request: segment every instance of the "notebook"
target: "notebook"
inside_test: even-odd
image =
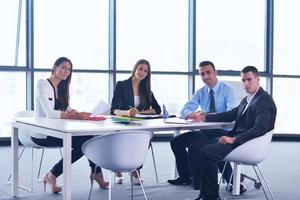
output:
[[[167,110],[165,105],[163,105],[163,119],[164,123],[182,124],[189,124],[193,121],[191,120],[186,120],[182,118],[174,117],[176,118],[170,118],[170,116]]]

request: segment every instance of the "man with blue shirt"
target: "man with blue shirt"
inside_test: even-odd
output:
[[[217,80],[217,73],[214,64],[209,61],[204,61],[199,64],[199,74],[205,85],[194,94],[191,100],[186,103],[181,111],[182,118],[198,120],[202,116],[201,112],[197,110],[200,108],[202,112],[209,113],[217,113],[231,110],[238,105],[237,97],[233,88],[225,83]],[[199,189],[200,185],[200,174],[192,174],[188,154],[186,148],[189,148],[195,141],[202,140],[209,138],[217,138],[222,132],[224,135],[224,130],[218,129],[213,131],[209,131],[210,135],[206,130],[195,131],[182,134],[176,137],[171,140],[171,147],[176,159],[176,164],[179,176],[175,179],[167,181],[174,185],[191,185],[193,176],[194,189]],[[226,181],[229,181],[232,170],[229,164],[227,166],[224,175]],[[225,164],[220,162],[219,169],[222,170]],[[245,192],[246,188],[242,185],[241,193]]]

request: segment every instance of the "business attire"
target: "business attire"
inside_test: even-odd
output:
[[[117,109],[124,110],[129,110],[130,106],[135,107],[140,111],[146,110],[151,108],[155,110],[156,114],[160,114],[161,112],[161,108],[158,103],[154,96],[154,95],[151,91],[151,98],[150,102],[140,103],[139,102],[137,106],[135,106],[135,101],[133,88],[132,83],[132,78],[122,81],[118,81],[115,88],[114,93],[112,100],[111,107],[111,114],[114,115],[114,111]]]
[[[55,98],[55,91],[53,86],[49,79],[45,80],[39,80],[37,86],[36,94],[35,99],[35,117],[59,118],[61,113],[63,109],[60,104],[59,100]],[[84,142],[92,138],[92,136],[77,136],[72,138],[72,163],[73,163],[80,159],[83,155],[81,148]],[[49,136],[45,137],[47,138],[35,137],[33,135],[32,140],[37,144],[44,147],[63,146],[63,142],[62,139],[57,138]],[[52,174],[57,177],[61,175],[63,171],[63,158],[50,170]],[[96,173],[101,172],[101,168],[96,166],[93,162],[89,161],[91,169],[92,174],[96,167]],[[69,106],[66,111],[72,110]]]
[[[201,176],[200,196],[206,199],[218,199],[219,195],[219,189],[217,171],[218,169],[217,164],[222,162],[223,158],[238,146],[252,139],[263,135],[273,129],[274,127],[277,111],[276,106],[271,96],[260,87],[255,94],[245,97],[238,107],[226,112],[215,114],[206,114],[206,122],[227,122],[236,121],[233,129],[228,133],[224,133],[224,135],[237,138],[235,144],[221,144],[217,141],[212,139],[203,140],[193,144],[190,148],[189,151],[190,158],[193,171],[197,171],[200,172]]]
[[[193,96],[191,100],[186,103],[181,111],[181,115],[185,118],[195,111],[200,107],[201,111],[207,113],[212,111],[217,113],[227,111],[232,109],[238,105],[237,98],[235,91],[232,87],[222,81],[218,81],[214,87],[210,89],[207,85],[204,86],[196,92]],[[188,153],[186,149],[190,147],[193,143],[199,140],[205,140],[208,138],[213,138],[218,137],[221,133],[223,134],[225,130],[221,129],[215,129],[211,135],[211,131],[203,130],[190,132],[179,135],[172,139],[170,143],[173,152],[176,160],[176,164],[179,176],[178,178],[173,180],[169,180],[168,182],[175,185],[186,184],[191,184],[191,177],[193,177],[194,188],[199,190],[200,180],[199,174],[192,174],[190,164],[188,157]],[[229,181],[232,169],[230,165],[228,165],[225,170],[224,177],[227,181]],[[220,169],[223,169],[225,163],[220,163]]]

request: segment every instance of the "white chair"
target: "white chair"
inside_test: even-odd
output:
[[[131,172],[136,171],[138,176],[143,193],[146,200],[147,199],[141,179],[136,169],[142,165],[146,157],[148,151],[149,143],[153,135],[152,133],[144,131],[119,131],[121,132],[109,133],[105,135],[93,138],[84,143],[82,147],[82,151],[87,158],[93,162],[98,166],[111,171],[110,175],[109,196],[109,200],[111,200],[111,190],[112,186],[111,182],[112,173],[121,171],[122,172]],[[91,182],[91,187],[88,200],[90,199],[94,181]],[[131,185],[131,197],[133,197],[133,182]]]
[[[33,169],[34,153],[34,149],[42,149],[42,152],[40,160],[38,173],[37,178],[39,180],[41,180],[40,175],[42,164],[44,153],[45,148],[50,148],[48,147],[43,147],[38,145],[32,141],[31,136],[39,136],[39,134],[35,133],[31,133],[27,131],[23,130],[20,130],[19,133],[18,137],[20,142],[22,143],[23,147],[19,156],[18,159],[19,161],[22,156],[26,148],[31,148],[31,184],[30,188],[29,188],[25,186],[19,185],[20,188],[25,190],[32,191],[33,191]],[[26,111],[20,111],[16,113],[15,112],[15,117],[34,117],[34,111],[28,110]],[[56,147],[49,147],[52,148],[59,148],[61,157],[62,157],[62,152],[60,147],[58,146]],[[10,180],[12,175],[10,174],[9,178],[8,179],[8,183],[11,184],[11,182]]]
[[[275,200],[274,196],[269,186],[260,169],[258,165],[261,162],[265,159],[267,155],[267,151],[272,139],[273,134],[273,130],[272,130],[262,136],[253,139],[239,146],[229,153],[223,160],[226,161],[225,167],[228,162],[233,162],[237,165],[249,165],[253,166],[253,168],[257,177],[261,184],[261,177],[262,179],[266,185],[268,190],[271,195],[273,200]],[[268,198],[263,183],[261,186],[266,197],[267,200]]]

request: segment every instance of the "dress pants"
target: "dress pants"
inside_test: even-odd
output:
[[[217,138],[228,133],[228,131],[221,129],[214,129],[210,130],[204,130],[189,132],[180,135],[173,138],[170,143],[171,144],[171,148],[174,154],[176,160],[176,164],[179,176],[180,177],[186,180],[190,179],[193,175],[194,188],[198,188],[200,183],[200,177],[199,172],[195,173],[195,172],[192,173],[190,162],[188,157],[188,153],[186,148],[188,148],[198,141]],[[227,165],[225,170],[224,173],[224,177],[227,182],[229,182],[232,171],[231,165]],[[218,164],[219,169],[222,173],[223,167],[224,169],[225,162],[222,162]]]
[[[208,139],[206,140],[198,141],[192,145],[189,149],[189,153],[192,169],[194,173],[199,173],[201,179],[200,190],[201,194],[200,195],[204,198],[211,199],[215,199],[219,197],[218,173],[218,164],[222,161],[225,156],[238,146],[237,144],[219,144],[216,140],[212,139]]]
[[[94,137],[92,136],[74,136],[76,137],[72,137],[72,157],[71,162],[73,163],[75,162],[83,156],[83,154],[81,150],[83,143],[92,138]],[[44,139],[36,138],[32,137],[32,140],[37,144],[43,147],[59,147],[57,146],[63,147],[63,140],[55,137],[48,136],[48,137]],[[55,176],[57,177],[61,175],[63,171],[63,160],[62,158],[59,162],[54,165],[50,172]],[[91,168],[91,173],[94,173],[95,169],[96,168],[96,173],[97,173],[101,172],[101,168],[96,166],[93,162],[89,161],[89,164]]]

